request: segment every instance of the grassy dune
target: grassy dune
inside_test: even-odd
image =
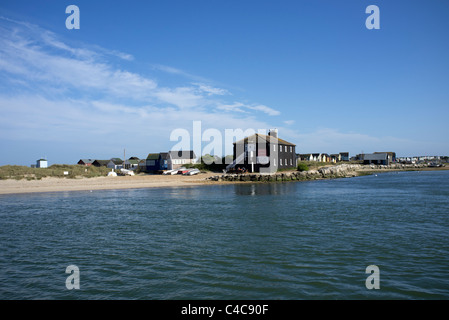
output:
[[[4,180],[7,179],[14,179],[19,180],[23,179],[32,180],[39,180],[45,177],[72,178],[86,177],[87,178],[103,176],[106,176],[111,169],[104,167],[87,167],[79,165],[60,165],[56,164],[46,168],[33,168],[25,166],[8,165],[0,167],[0,179]],[[65,175],[64,172],[68,172],[68,175]]]

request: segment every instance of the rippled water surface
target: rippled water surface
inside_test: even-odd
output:
[[[0,299],[449,299],[449,171],[388,173],[354,178],[304,182],[203,186],[197,187],[49,193],[0,196]],[[367,265],[377,265],[380,270],[380,289],[368,290],[364,284],[368,276],[365,272]],[[80,269],[80,290],[66,289],[66,268],[74,264]]]

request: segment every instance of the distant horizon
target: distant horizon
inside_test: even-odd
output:
[[[76,1],[80,19],[79,29],[68,29],[70,16],[66,11],[68,3],[50,0],[43,5],[31,0],[16,0],[0,3],[0,109],[2,113],[0,129],[0,165],[29,165],[45,155],[51,163],[69,163],[94,156],[100,159],[109,159],[125,153],[134,156],[145,156],[149,153],[168,151],[177,143],[169,139],[173,130],[182,129],[193,134],[192,121],[201,121],[203,132],[210,129],[223,133],[226,129],[277,128],[281,138],[296,144],[297,153],[331,153],[348,152],[352,154],[392,151],[400,157],[448,155],[449,117],[449,46],[446,33],[449,28],[448,3],[435,0],[393,1],[377,0],[368,3],[357,0],[338,2],[330,0],[312,1],[231,1],[222,2],[199,0],[191,1],[171,0],[166,2]],[[369,15],[365,11],[369,4],[380,8],[380,29],[368,29],[365,23]],[[229,145],[223,145],[221,150],[213,150],[218,156],[229,154]]]

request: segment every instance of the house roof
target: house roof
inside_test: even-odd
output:
[[[95,163],[101,166],[103,165],[106,166],[109,162],[111,160],[94,160],[92,164],[96,164]]]
[[[386,152],[374,152],[374,154],[384,154],[382,153],[388,154],[393,156],[394,154],[395,156],[395,152],[388,151]]]
[[[158,153],[152,153],[148,154],[148,155],[146,159],[149,160],[157,160],[159,159],[159,155],[161,154]]]
[[[387,160],[388,158],[388,154],[386,153],[375,153],[371,154],[364,154],[364,160],[369,160],[373,161],[374,160]]]
[[[140,160],[134,159],[129,159],[125,161],[126,163],[131,164],[138,164]]]
[[[92,159],[81,159],[77,162],[79,163],[81,162],[86,164],[88,163],[92,163],[96,160]]]
[[[161,155],[161,159],[165,160],[169,160],[170,158],[170,153],[166,152],[161,152],[160,155]]]
[[[296,145],[285,140],[271,136],[256,133],[250,136],[233,143],[234,144],[248,143],[248,140],[252,140],[258,142],[256,143],[264,142],[268,143],[273,142],[277,142],[278,144],[285,145],[296,146]]]
[[[196,157],[195,153],[191,150],[187,151],[182,151],[169,151],[169,153],[172,159],[195,159]]]
[[[124,161],[119,158],[111,158],[110,161],[111,161],[115,164],[122,164],[123,162]]]

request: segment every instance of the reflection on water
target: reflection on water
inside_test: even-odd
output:
[[[261,195],[280,195],[291,194],[297,192],[298,183],[290,182],[280,182],[278,183],[265,183],[243,184],[234,184],[234,190],[235,194],[247,196],[248,195],[252,196]]]

